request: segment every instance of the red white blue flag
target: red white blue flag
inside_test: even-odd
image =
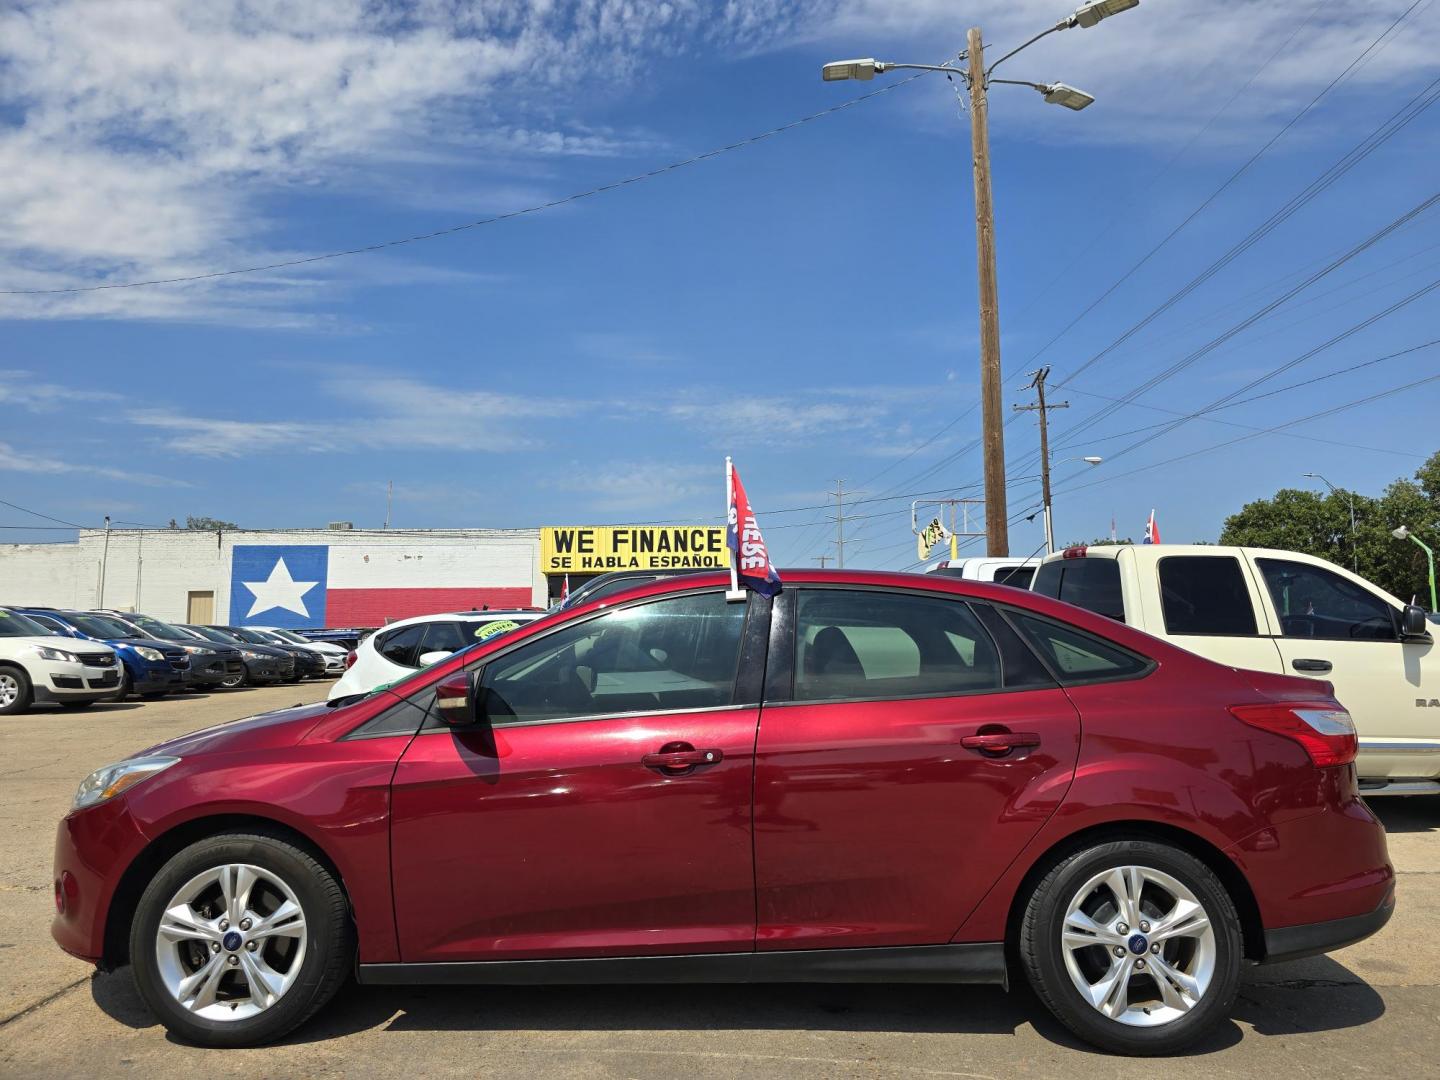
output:
[[[1158,544],[1161,542],[1158,527],[1155,518],[1155,512],[1152,508],[1146,527],[1143,540],[1143,544]]]
[[[728,494],[727,545],[731,554],[732,587],[737,590],[742,584],[767,597],[772,597],[781,591],[782,583],[770,557],[739,475],[728,457],[726,461]]]

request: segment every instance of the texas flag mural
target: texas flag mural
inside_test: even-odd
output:
[[[298,628],[380,626],[399,618],[445,611],[529,606],[533,598],[530,584],[488,584],[495,574],[477,563],[474,548],[430,548],[415,553],[390,547],[311,545],[235,545],[231,557],[230,624]],[[515,577],[523,583],[522,569],[517,565]]]

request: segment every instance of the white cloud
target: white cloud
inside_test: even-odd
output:
[[[191,486],[187,482],[157,475],[114,468],[69,462],[55,458],[37,455],[18,450],[8,443],[0,441],[0,471],[10,471],[35,475],[76,474],[149,486],[186,487]]]
[[[0,370],[0,413],[4,407],[12,406],[36,413],[52,412],[84,402],[117,401],[120,395],[108,391],[70,387],[42,381],[35,373],[23,370]]]

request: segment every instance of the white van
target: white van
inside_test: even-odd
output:
[[[966,579],[1005,584],[1024,589],[1030,588],[1032,579],[1040,563],[1036,558],[989,557],[971,557],[957,560],[943,559],[927,568],[925,572],[961,577]]]
[[[1321,559],[1290,551],[1251,548],[1165,544],[1076,547],[1046,558],[1034,578],[1033,591],[1104,614],[1217,662],[1240,668],[1308,676],[1331,682],[1359,730],[1358,772],[1364,794],[1440,794],[1440,665],[1424,611],[1392,596],[1352,572]]]

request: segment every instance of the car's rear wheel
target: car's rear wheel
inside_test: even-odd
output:
[[[30,681],[24,671],[18,667],[0,667],[0,716],[23,712],[30,706],[33,695]]]
[[[353,952],[344,894],[334,876],[309,853],[278,837],[250,833],[222,835],[192,844],[168,861],[142,895],[131,930],[130,952],[137,989],[168,1030],[187,1041],[213,1047],[255,1046],[279,1039],[309,1018],[331,998],[342,982]]]
[[[1237,995],[1243,944],[1239,917],[1223,884],[1205,864],[1183,850],[1147,839],[1110,841],[1078,852],[1061,861],[1038,883],[1028,902],[1020,932],[1020,954],[1031,985],[1050,1010],[1077,1035],[1109,1051],[1134,1055],[1173,1054],[1213,1028],[1227,1016]]]

